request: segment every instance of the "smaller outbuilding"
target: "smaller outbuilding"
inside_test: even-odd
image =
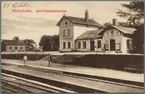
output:
[[[26,49],[25,44],[23,40],[2,40],[1,45],[2,48],[1,51],[8,51],[6,52],[15,51],[26,51]]]

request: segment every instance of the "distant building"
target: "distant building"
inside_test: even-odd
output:
[[[76,51],[75,39],[79,36],[85,32],[89,30],[96,30],[102,28],[102,26],[98,23],[92,19],[89,19],[89,14],[87,10],[86,9],[85,16],[84,18],[73,17],[69,16],[65,16],[65,15],[61,18],[57,24],[58,27],[59,25],[59,50],[62,51]]]
[[[13,51],[25,51],[26,49],[25,44],[23,40],[2,40],[1,44],[2,50],[3,51],[10,51],[8,52]]]

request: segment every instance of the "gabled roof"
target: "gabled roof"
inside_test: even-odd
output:
[[[97,35],[104,29],[98,29],[100,30],[95,30],[87,31],[82,34],[78,37],[77,38],[76,40],[85,39],[96,39],[102,37],[102,35]]]
[[[104,27],[92,19],[88,19],[87,23],[84,18],[74,17],[70,16],[66,16],[64,15],[59,21],[57,24],[57,26],[59,26],[61,21],[65,18],[70,20],[72,23],[77,24],[89,26],[102,27],[100,28]]]
[[[113,25],[111,26],[119,30],[120,31],[121,31],[125,34],[132,34],[137,30],[135,28],[131,28],[118,26],[113,26]]]
[[[2,42],[3,42],[7,45],[16,45],[20,46],[25,45],[24,41],[22,40],[2,40]]]
[[[104,33],[107,29],[109,29],[111,28],[109,27],[114,28],[125,34],[132,34],[137,30],[135,28],[131,28],[119,26],[110,25],[104,29],[100,34]]]

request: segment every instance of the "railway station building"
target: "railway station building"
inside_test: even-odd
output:
[[[133,51],[132,38],[135,31],[136,33],[136,29],[132,28],[118,26],[116,18],[112,20],[112,25],[110,25],[106,27],[104,27],[92,19],[89,19],[89,15],[87,9],[85,13],[85,18],[79,18],[75,17],[67,16],[64,15],[59,21],[57,24],[58,27],[59,25],[59,48],[60,52],[81,51],[80,52],[94,51],[97,52],[106,52],[125,53],[129,53],[132,49]]]

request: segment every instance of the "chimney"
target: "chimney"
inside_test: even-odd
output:
[[[115,27],[117,24],[117,19],[112,19],[112,23]]]
[[[89,17],[88,10],[86,10],[85,13],[85,21],[88,22]]]

